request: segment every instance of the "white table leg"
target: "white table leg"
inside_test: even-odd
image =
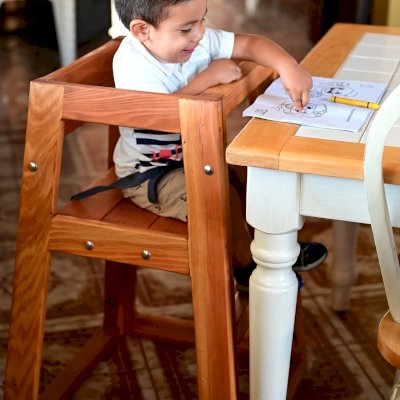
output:
[[[250,396],[252,400],[285,400],[286,398],[298,287],[297,279],[291,267],[295,262],[300,250],[297,241],[297,231],[303,226],[303,219],[300,215],[300,204],[301,182],[300,175],[295,173],[249,167],[247,182],[247,222],[255,228],[255,236],[251,246],[252,255],[258,266],[251,276],[249,300],[250,336]]]
[[[284,400],[286,397],[295,317],[298,283],[296,276],[291,267],[297,259],[300,250],[297,240],[297,231],[278,235],[264,233],[256,229],[254,240],[251,247],[252,255],[258,266],[250,278],[250,315],[250,399]]]
[[[349,222],[339,221],[333,221],[333,260],[332,265],[328,270],[328,274],[330,281],[332,290],[331,299],[331,307],[336,311],[347,311],[350,307],[350,296],[351,288],[357,276],[357,272],[355,262],[355,255],[357,240],[357,230],[358,224]]]

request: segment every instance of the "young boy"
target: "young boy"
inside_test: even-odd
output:
[[[116,88],[163,93],[177,93],[189,95],[196,95],[215,85],[227,83],[240,79],[241,69],[231,58],[250,60],[277,70],[288,93],[300,112],[308,102],[312,81],[310,75],[285,51],[272,41],[257,35],[238,34],[206,28],[205,23],[207,0],[115,0],[115,7],[119,17],[130,33],[122,42],[114,57],[113,66]],[[117,176],[121,178],[135,173],[136,186],[124,189],[124,195],[137,205],[160,215],[177,218],[186,222],[187,216],[185,182],[182,164],[181,140],[180,135],[120,127],[121,136],[115,148],[114,155]],[[250,274],[255,267],[250,251],[251,238],[241,212],[240,198],[234,189],[231,193],[234,274],[239,288],[246,291]],[[310,269],[320,264],[327,255],[326,247],[317,243],[300,243],[301,253],[293,269],[297,271]]]

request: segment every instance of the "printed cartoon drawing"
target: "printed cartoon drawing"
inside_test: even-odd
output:
[[[267,109],[259,108],[258,107],[255,111],[256,114],[261,115],[265,115],[268,111]]]
[[[294,114],[300,117],[317,118],[321,117],[327,113],[327,108],[325,104],[317,104],[309,103],[304,107],[302,112],[298,112],[295,107],[293,102],[285,102],[276,107],[277,110],[285,113],[286,114]]]
[[[310,97],[313,98],[320,97],[325,95],[329,96],[350,97],[354,97],[359,93],[351,87],[349,82],[343,82],[339,81],[337,82],[321,82],[315,85],[310,92]]]

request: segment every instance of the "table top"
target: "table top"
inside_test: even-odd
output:
[[[337,177],[363,180],[363,170],[364,144],[368,131],[368,127],[358,135],[347,136],[339,132],[329,132],[321,128],[300,127],[296,125],[253,118],[226,149],[226,161],[231,164]],[[400,35],[400,27],[391,27],[340,23],[333,26],[304,59],[302,65],[314,76],[377,81],[386,81],[388,85],[387,94],[400,83],[400,39],[394,35]],[[400,184],[400,147],[391,146],[386,147],[384,157],[384,176],[387,183]],[[350,63],[355,61],[348,56],[354,53],[355,48],[358,53],[354,57],[365,63],[366,77]],[[387,64],[388,59],[386,55],[378,56],[379,50],[394,55],[388,60],[395,64],[393,71],[385,72],[382,60]],[[361,48],[357,45],[366,38],[364,34],[368,34],[368,43]],[[396,128],[400,136],[400,123]],[[368,55],[362,52],[369,48]]]

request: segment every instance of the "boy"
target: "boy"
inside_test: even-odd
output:
[[[207,10],[207,0],[115,0],[115,7],[119,17],[130,33],[122,42],[112,61],[116,88],[163,93],[177,93],[189,95],[196,95],[215,85],[227,83],[240,79],[241,69],[231,58],[250,60],[277,70],[288,93],[294,102],[297,110],[301,111],[308,102],[312,81],[310,75],[285,51],[273,42],[261,36],[240,34],[205,28],[205,18]],[[137,205],[160,215],[177,218],[186,222],[187,215],[185,183],[183,170],[180,135],[120,127],[121,136],[115,148],[114,155],[117,176],[121,178],[133,174],[137,179],[134,187],[123,189],[124,195]],[[255,266],[250,253],[251,236],[242,217],[240,199],[236,191],[231,189],[231,194],[234,273],[239,290],[247,290],[249,277]],[[300,243],[301,253],[293,269],[297,271],[310,269],[318,265],[326,258],[327,252],[323,245],[316,243]]]

